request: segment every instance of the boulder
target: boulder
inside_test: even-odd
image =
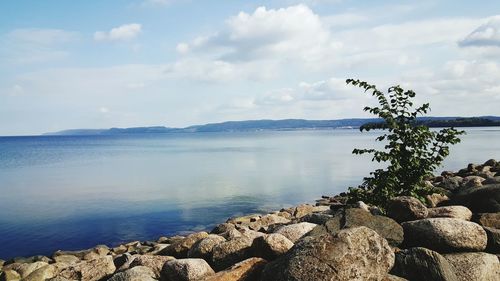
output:
[[[59,270],[60,269],[56,266],[52,264],[50,264],[37,269],[24,278],[23,281],[44,281],[48,279],[52,278],[56,276]]]
[[[188,259],[181,259],[169,261],[165,264],[162,270],[162,277],[167,281],[193,281],[197,280],[216,274],[204,259]]]
[[[133,268],[137,266],[144,266],[151,269],[154,274],[155,279],[160,277],[160,275],[161,271],[164,265],[167,261],[173,260],[176,258],[169,256],[147,255],[137,255],[130,264],[130,268]]]
[[[220,234],[220,236],[224,237],[227,240],[231,240],[235,238],[242,237],[244,237],[243,236],[239,230],[235,229],[232,229],[228,231]]]
[[[430,208],[428,210],[428,217],[431,218],[443,217],[454,218],[465,220],[469,221],[470,220],[472,216],[472,212],[466,207],[462,206],[446,206],[442,207]]]
[[[236,264],[225,270],[217,273],[202,280],[203,281],[259,281],[260,279],[261,273],[264,267],[268,262],[263,259],[254,257],[245,260]]]
[[[445,195],[437,193],[432,193],[434,194],[427,195],[426,198],[427,204],[432,208],[437,207],[439,203],[449,200],[449,197]]]
[[[374,230],[388,241],[390,245],[397,246],[401,244],[403,240],[403,229],[397,222],[390,218],[383,216],[373,215],[370,213],[358,208],[352,208],[342,211],[338,211],[334,217],[323,225],[317,227],[308,234],[311,235],[320,235],[324,233],[334,234],[342,229],[352,227],[365,226]]]
[[[487,247],[486,251],[492,253],[496,254],[500,254],[500,229],[487,227],[483,227],[486,233],[488,238]]]
[[[293,247],[294,243],[284,236],[278,233],[273,233],[264,237],[260,237],[254,240],[252,246],[253,252],[255,256],[261,257],[267,260],[273,260],[278,257],[285,253]]]
[[[261,225],[261,227],[264,227],[265,228],[275,224],[285,224],[290,223],[290,219],[284,218],[286,217],[279,216],[275,214],[268,214],[263,216],[262,216],[259,221]]]
[[[116,269],[111,256],[106,256],[98,259],[87,261],[82,261],[76,264],[71,265],[63,269],[58,275],[67,279],[73,280],[90,281],[96,281],[106,277],[114,273]]]
[[[387,215],[391,218],[398,222],[402,222],[409,221],[426,218],[428,214],[428,211],[426,206],[416,198],[408,196],[401,196],[393,198],[389,202],[387,208]]]
[[[307,222],[316,224],[321,225],[325,223],[329,220],[333,218],[333,215],[322,213],[312,213],[304,216],[298,221],[303,222]]]
[[[440,252],[473,251],[481,251],[485,249],[487,244],[487,237],[485,232],[482,227],[475,223],[459,219],[449,218],[432,218],[406,222],[402,224],[404,231],[404,243],[406,247],[423,247]]]
[[[313,229],[313,228],[318,225],[311,223],[305,222],[301,222],[301,223],[286,225],[279,228],[274,232],[284,236],[294,243],[297,241]]]
[[[493,185],[488,185],[481,187],[470,189],[462,193],[458,194],[454,196],[449,200],[444,202],[439,205],[461,205],[465,206],[470,209],[474,213],[491,213],[500,212],[500,184],[495,184]]]
[[[17,281],[21,280],[21,278],[20,274],[15,271],[16,270],[8,269],[3,269],[0,273],[0,281]]]
[[[144,266],[138,266],[131,268],[121,272],[119,272],[115,274],[110,278],[106,281],[156,281],[155,277],[156,275],[151,268]]]
[[[24,278],[31,274],[33,272],[40,268],[48,265],[48,263],[39,261],[38,262],[28,263],[23,263],[19,265],[16,269],[16,270],[21,276],[21,278]]]
[[[383,280],[394,263],[394,254],[387,241],[374,231],[366,227],[357,227],[342,230],[334,235],[327,234],[318,236],[308,236],[301,240],[287,253],[266,266],[261,277],[261,281],[278,281],[299,280],[306,281],[329,280]]]
[[[254,241],[246,237],[240,237],[218,244],[213,248],[212,259],[212,264],[214,268],[218,271],[226,268],[236,263],[251,257],[251,247],[253,242]]]
[[[190,258],[201,258],[206,260],[209,261],[212,259],[212,254],[213,248],[217,245],[226,241],[227,240],[223,237],[218,235],[212,234],[211,234],[207,236],[207,237],[200,240],[195,243],[188,252],[187,256]]]
[[[209,233],[214,234],[221,234],[233,229],[235,229],[235,228],[234,224],[228,223],[223,223],[218,225]]]
[[[500,229],[500,212],[495,212],[497,213],[484,213],[476,214],[474,217],[474,221],[481,225],[485,227],[491,227],[495,228]]]
[[[209,236],[207,232],[199,232],[197,233],[193,233],[182,239],[177,240],[173,241],[169,246],[162,250],[158,253],[159,255],[172,256],[176,258],[186,258],[188,252],[193,245],[198,241]]]
[[[458,281],[456,274],[454,272],[453,268],[443,256],[436,252],[425,248],[416,247],[397,252],[395,256],[395,264],[391,271],[392,274],[403,277],[409,280],[424,280],[447,281]]]
[[[118,271],[122,271],[128,269],[133,260],[135,259],[136,255],[132,256],[131,254],[127,253],[113,257],[113,262]]]
[[[456,253],[454,254],[448,254],[444,255],[453,268],[457,276],[459,281],[481,280],[482,281],[496,281],[500,280],[500,264],[497,256],[485,253]]]
[[[77,263],[81,261],[81,259],[73,255],[65,254],[63,255],[54,256],[54,261],[60,263],[73,264]]]
[[[394,275],[389,274],[381,281],[408,281],[407,279]]]
[[[302,204],[300,205],[299,205],[294,208],[293,215],[296,218],[300,218],[304,216],[313,212],[314,210],[314,206],[309,204]]]
[[[459,176],[451,176],[453,177],[448,177],[444,178],[442,182],[440,182],[438,186],[445,189],[449,191],[454,191],[458,189],[461,185],[463,181],[463,178]]]
[[[485,181],[483,183],[484,185],[491,184],[500,184],[500,176],[494,176],[490,177],[487,177]]]

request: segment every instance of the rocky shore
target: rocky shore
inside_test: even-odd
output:
[[[78,251],[56,251],[51,257],[39,256],[0,261],[0,280],[58,281],[73,280],[95,281],[99,280],[120,281],[153,280],[176,281],[216,281],[355,280],[466,280],[500,281],[500,163],[492,159],[480,165],[471,164],[457,172],[443,172],[440,176],[430,177],[426,183],[440,189],[441,193],[428,196],[426,205],[411,197],[397,197],[392,200],[385,213],[373,206],[360,202],[354,205],[347,205],[344,193],[332,197],[324,196],[313,205],[305,204],[267,214],[255,214],[229,219],[209,232],[202,231],[185,236],[162,237],[155,241],[135,241],[112,248],[103,245],[90,249]]]

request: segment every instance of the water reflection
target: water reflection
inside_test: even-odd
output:
[[[360,157],[351,155],[353,147],[371,147],[376,133],[362,134],[353,130],[323,131],[234,133],[132,136],[38,137],[0,138],[0,245],[0,258],[50,253],[56,249],[80,249],[102,243],[112,245],[124,241],[152,239],[186,230],[209,228],[227,217],[240,214],[266,211],[301,202],[311,201],[324,194],[334,194],[356,184],[377,166],[369,161],[369,156]],[[469,129],[461,144],[452,149],[452,156],[446,161],[444,169],[458,169],[470,162],[482,162],[489,158],[500,158],[500,142],[494,142],[500,138],[500,130]]]

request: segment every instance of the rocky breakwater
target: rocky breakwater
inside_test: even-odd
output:
[[[57,251],[51,257],[39,256],[0,261],[0,280],[51,280],[55,281],[76,280],[94,281],[101,280],[121,281],[152,280],[175,281],[179,280],[220,281],[344,280],[500,280],[500,210],[499,206],[500,186],[497,181],[500,165],[496,160],[490,160],[482,165],[470,165],[457,173],[445,172],[440,176],[429,178],[426,184],[440,188],[442,192],[428,197],[426,205],[411,197],[395,197],[385,212],[361,202],[347,206],[344,194],[332,197],[324,196],[314,205],[305,204],[267,214],[256,214],[229,219],[208,232],[203,231],[184,236],[162,237],[156,241],[132,242],[112,248],[102,246],[80,251]]]

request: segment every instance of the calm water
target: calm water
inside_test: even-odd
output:
[[[83,249],[99,244],[115,245],[123,241],[155,239],[163,235],[170,235],[184,231],[207,229],[231,216],[276,209],[301,202],[311,202],[324,194],[335,194],[361,182],[362,177],[375,168],[368,157],[350,155],[353,147],[373,147],[374,133],[360,133],[356,130],[186,134],[131,136],[80,136],[0,137],[0,258],[41,254],[49,254],[58,249]],[[461,144],[454,147],[443,168],[453,170],[461,168],[470,162],[483,162],[490,158],[500,159],[500,130],[489,128],[469,129]]]

